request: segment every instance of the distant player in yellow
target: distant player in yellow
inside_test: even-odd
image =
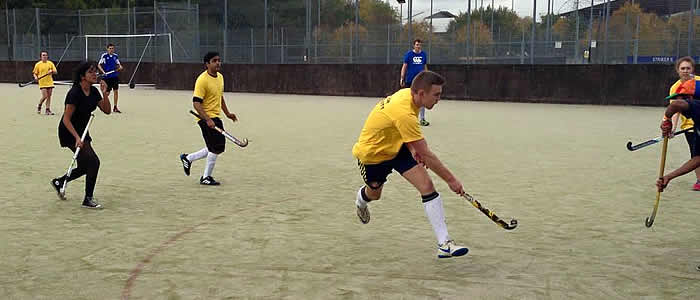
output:
[[[351,151],[357,159],[365,185],[358,190],[356,200],[357,214],[363,224],[370,222],[369,202],[380,199],[383,186],[389,174],[395,170],[414,186],[420,193],[425,211],[435,233],[438,243],[437,256],[441,258],[466,255],[469,249],[459,246],[449,238],[444,213],[443,204],[426,169],[430,169],[448,183],[451,190],[460,195],[465,193],[461,183],[429,148],[418,123],[418,112],[421,106],[431,110],[439,101],[445,81],[439,74],[429,71],[423,71],[416,76],[409,88],[402,89],[377,103],[367,118],[358,140]]]
[[[219,72],[221,69],[221,60],[218,52],[210,52],[205,55],[203,60],[207,69],[199,75],[196,81],[193,96],[193,105],[198,115],[204,118],[198,120],[205,143],[206,147],[196,152],[189,154],[181,154],[180,157],[186,175],[189,176],[192,162],[206,157],[207,161],[203,174],[200,180],[200,185],[219,185],[220,183],[211,176],[218,156],[225,151],[225,146],[226,140],[224,136],[213,128],[217,127],[224,130],[223,122],[219,117],[222,110],[226,116],[234,122],[237,122],[237,116],[233,113],[229,112],[223,96],[224,88],[224,82],[223,75]]]
[[[673,127],[672,132],[675,132],[678,125],[680,124],[682,130],[690,128],[692,129],[685,133],[686,140],[689,146],[691,157],[700,156],[700,142],[696,138],[697,134],[694,129],[694,123],[692,119],[686,117],[680,113],[673,114],[672,121]],[[691,80],[700,80],[700,76],[693,75],[695,62],[691,57],[682,57],[676,61],[675,70],[679,76],[679,80],[672,85],[669,91],[669,96],[677,93],[682,83]],[[696,191],[700,191],[700,169],[695,169],[696,182],[693,184],[692,189]],[[676,100],[669,100],[672,102]]]
[[[32,72],[35,80],[38,80],[39,87],[41,92],[41,97],[37,109],[37,113],[41,114],[42,105],[46,100],[46,106],[45,115],[54,115],[50,108],[52,93],[54,88],[53,75],[57,74],[57,69],[53,63],[48,60],[48,51],[41,51],[40,56],[41,60],[36,63]]]

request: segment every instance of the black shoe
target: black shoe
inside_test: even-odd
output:
[[[61,192],[61,189],[63,185],[63,180],[65,179],[59,178],[53,178],[50,183],[51,185],[55,190],[60,200],[66,200],[65,195],[65,194]]]
[[[217,186],[221,184],[215,180],[214,179],[212,176],[209,176],[205,178],[204,177],[200,178],[200,184],[203,185]]]
[[[97,209],[101,209],[103,208],[102,205],[101,205],[95,201],[93,197],[85,197],[84,202],[83,200],[82,206],[86,208]]]
[[[180,159],[182,163],[184,171],[184,172],[188,177],[190,174],[191,163],[187,158],[187,154],[181,154],[180,157]]]

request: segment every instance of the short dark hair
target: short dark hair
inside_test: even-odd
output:
[[[41,50],[40,53],[40,57],[41,55],[41,54],[46,53],[48,56],[48,51],[44,50]]]
[[[110,47],[114,47],[115,45],[111,43],[108,43],[106,47],[109,48]]]
[[[681,63],[685,62],[689,62],[692,66],[694,71],[695,66],[695,62],[693,58],[689,56],[685,56],[678,59],[675,64],[675,69],[677,72],[679,68]]]
[[[207,52],[203,58],[203,62],[206,64],[210,62],[211,59],[217,56],[219,56],[219,53],[214,51],[209,51],[211,52]]]
[[[82,79],[82,78],[87,72],[89,70],[93,67],[97,68],[97,63],[94,61],[90,60],[88,61],[83,61],[74,69],[73,74],[73,85],[75,86],[79,85]]]
[[[420,39],[416,39],[413,41],[413,45],[415,45],[416,42],[421,43],[422,43],[422,40]]]
[[[441,86],[445,84],[445,80],[442,76],[437,73],[430,71],[422,71],[416,76],[412,82],[411,89],[412,93],[417,93],[420,89],[429,91],[432,85],[439,85]]]

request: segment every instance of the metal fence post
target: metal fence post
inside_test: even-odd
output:
[[[251,40],[250,39],[251,47],[251,58],[250,63],[253,64],[254,64],[255,51],[254,50],[255,43],[254,38],[254,30],[255,29],[251,28],[251,36],[250,34]]]
[[[688,48],[687,50],[688,56],[692,56],[692,50],[694,34],[694,22],[695,8],[694,1],[696,0],[690,0],[689,20],[688,31]]]
[[[14,7],[12,11],[13,17],[13,34],[12,38],[13,42],[12,43],[12,48],[13,56],[16,60],[17,56],[17,50],[16,46],[17,42],[16,37],[17,37],[16,24],[16,10]]]
[[[390,64],[390,57],[391,39],[391,35],[390,37],[391,31],[391,24],[387,24],[387,52],[386,63],[389,64]]]
[[[636,36],[635,41],[634,53],[633,54],[634,60],[634,64],[637,64],[638,62],[639,41],[640,37],[640,14],[637,15],[636,29],[635,36]]]
[[[530,64],[534,64],[535,41],[536,27],[536,5],[537,1],[533,0],[533,17],[532,32],[530,50]]]
[[[574,61],[577,62],[580,60],[579,49],[579,30],[580,26],[579,21],[579,0],[574,0],[576,1],[575,5],[576,9],[576,32],[574,45],[575,51],[575,57]]]
[[[224,23],[223,32],[223,49],[222,62],[226,63],[227,43],[227,29],[228,21],[227,23],[228,5],[227,7],[228,0],[224,0],[223,19],[223,25]]]
[[[9,12],[9,11],[7,3],[6,1],[5,13],[6,21],[7,41],[8,60],[10,61],[14,60],[13,57],[12,49],[10,38],[10,31]]]
[[[37,48],[35,52],[35,53],[39,53],[40,50],[41,52],[41,32],[40,27],[41,29],[40,22],[40,10],[39,8],[35,8],[36,27],[37,43]]]

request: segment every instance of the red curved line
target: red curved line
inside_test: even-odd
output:
[[[208,220],[190,227],[178,233],[171,237],[160,245],[152,250],[135,268],[131,270],[130,275],[122,291],[122,299],[125,300],[129,299],[134,283],[147,264],[149,264],[155,256],[159,254],[168,247],[175,242],[185,235],[195,230],[196,228],[209,223],[209,222],[225,217],[223,216],[218,216]]]

